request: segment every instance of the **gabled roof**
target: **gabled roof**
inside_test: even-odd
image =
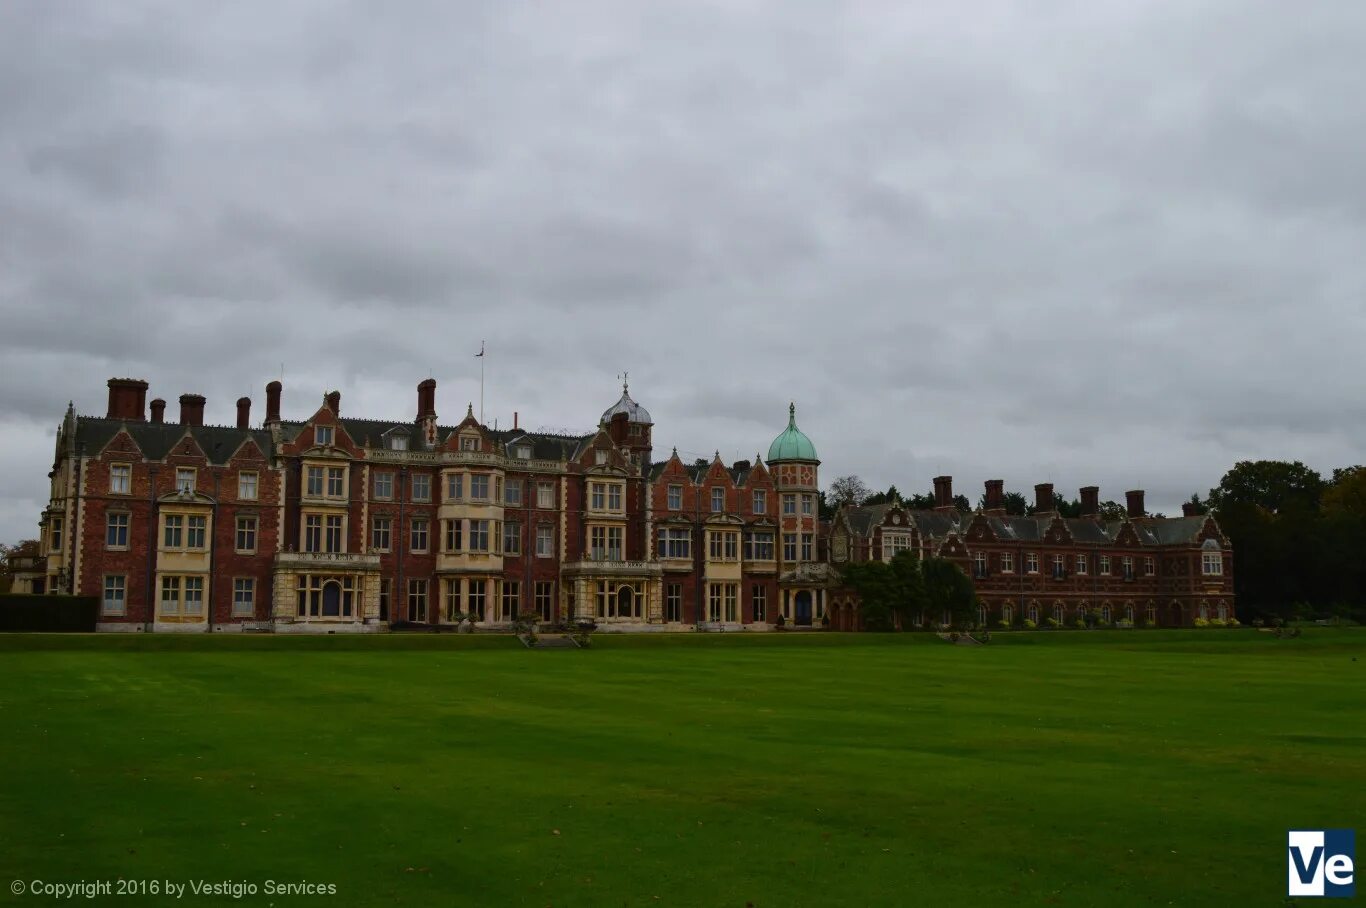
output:
[[[241,429],[227,426],[189,426],[177,423],[149,423],[83,416],[77,418],[76,443],[84,446],[87,453],[93,455],[102,450],[121,429],[128,432],[148,460],[163,460],[179,440],[189,434],[203,451],[210,462],[219,465],[227,463],[246,440],[253,440],[264,456],[269,456],[272,449],[271,434],[264,430]]]

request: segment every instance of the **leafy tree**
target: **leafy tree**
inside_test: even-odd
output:
[[[893,502],[899,500],[900,496],[894,484],[885,492],[872,493],[864,498],[863,504],[868,505],[873,505]]]
[[[977,598],[971,581],[958,565],[945,559],[931,557],[924,560],[921,567],[925,592],[925,609],[928,614],[937,617],[946,611],[950,614],[952,627],[961,628],[970,627],[976,620]]]
[[[871,630],[891,630],[899,624],[904,628],[910,625],[911,616],[925,609],[925,589],[919,561],[912,552],[900,552],[889,562],[872,561],[847,564],[841,568],[842,582],[858,593],[865,626]]]
[[[1016,492],[1006,492],[1003,496],[1003,505],[1007,515],[1016,516],[1025,516],[1027,512],[1027,502],[1023,494]]]
[[[916,510],[932,510],[935,506],[935,499],[933,494],[922,495],[916,494],[906,500],[906,506],[911,509]]]
[[[849,475],[839,477],[833,481],[826,497],[835,509],[848,505],[858,505],[864,503],[872,492],[857,475]]]
[[[1366,518],[1366,468],[1356,467],[1335,469],[1332,482],[1323,493],[1321,503],[1325,512],[1336,514],[1354,514]]]
[[[1127,514],[1127,509],[1125,505],[1122,505],[1112,500],[1107,500],[1099,503],[1099,515],[1103,520],[1112,521],[1122,520],[1126,518]]]
[[[1317,510],[1325,484],[1320,474],[1298,461],[1291,462],[1262,460],[1239,462],[1225,474],[1217,487],[1210,490],[1209,505],[1219,511],[1233,504],[1253,505],[1275,514],[1294,507]]]
[[[1184,510],[1189,510],[1196,515],[1203,515],[1209,513],[1209,506],[1207,502],[1201,501],[1200,497],[1197,493],[1193,493]]]

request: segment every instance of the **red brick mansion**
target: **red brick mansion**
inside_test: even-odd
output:
[[[265,420],[253,428],[248,398],[239,400],[235,427],[203,425],[204,397],[183,394],[178,421],[167,421],[164,400],[147,402],[145,381],[112,378],[104,417],[79,416],[70,407],[57,435],[50,504],[40,522],[47,569],[37,586],[101,598],[100,629],[138,631],[379,631],[398,625],[453,625],[467,619],[482,627],[506,627],[528,611],[544,622],[591,619],[606,629],[650,630],[822,625],[832,573],[818,558],[818,459],[790,411],[788,427],[771,444],[768,461],[684,464],[675,453],[659,463],[652,459],[652,418],[625,389],[591,432],[573,436],[488,428],[468,410],[458,425],[438,424],[435,380],[420,382],[411,421],[358,419],[343,415],[340,394],[332,391],[304,421],[281,418],[282,384],[267,385]]]
[[[973,577],[984,604],[983,622],[1071,615],[1082,608],[1108,609],[1114,620],[1189,625],[1198,614],[1231,614],[1233,600],[1226,541],[1212,518],[1142,518],[1141,492],[1123,521],[1063,520],[1042,507],[1034,517],[1007,517],[999,507],[1001,484],[988,482],[988,507],[973,514],[954,509],[947,476],[936,480],[939,508],[912,512],[896,504],[842,510],[830,526],[819,521],[819,459],[790,407],[787,426],[754,462],[653,460],[651,415],[624,390],[590,433],[568,435],[488,428],[468,410],[455,426],[437,423],[435,380],[420,382],[411,421],[344,417],[339,392],[330,392],[306,420],[283,419],[281,383],[267,384],[265,420],[253,427],[248,397],[238,400],[236,426],[204,425],[204,397],[182,394],[178,421],[167,421],[164,400],[146,401],[146,381],[111,378],[105,416],[80,416],[70,407],[58,431],[49,505],[41,517],[42,551],[30,590],[97,596],[101,602],[100,630],[333,632],[458,625],[503,629],[528,612],[543,623],[589,619],[615,630],[769,629],[775,626],[859,628],[857,602],[839,586],[839,563],[888,557],[905,548],[956,560]]]

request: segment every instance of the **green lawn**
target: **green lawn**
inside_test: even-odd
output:
[[[998,633],[989,647],[953,647],[926,635],[708,635],[597,637],[592,650],[526,651],[508,637],[0,637],[0,904],[50,904],[50,899],[10,896],[10,880],[128,879],[333,882],[336,898],[250,897],[235,904],[628,906],[965,905],[1264,905],[1284,903],[1287,828],[1366,826],[1366,630],[1313,629],[1285,641],[1250,630]],[[188,904],[231,903],[187,896]]]

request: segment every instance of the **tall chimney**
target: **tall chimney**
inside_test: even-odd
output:
[[[237,428],[244,430],[250,428],[250,411],[251,401],[249,397],[243,397],[238,399],[237,404]]]
[[[985,481],[985,511],[996,516],[1004,515],[1005,511],[1004,502],[1003,480],[995,479]]]
[[[152,401],[150,405],[151,415],[151,422],[157,424],[162,424],[164,421],[164,414],[166,403],[165,399],[157,398]]]
[[[935,509],[953,509],[952,476],[940,476],[933,479],[934,487]]]
[[[281,405],[282,385],[280,381],[271,381],[266,386],[266,425],[281,422]]]
[[[436,380],[428,377],[417,385],[418,400],[417,420],[421,421],[425,418],[436,418],[435,402]]]
[[[180,422],[182,425],[203,426],[204,409],[206,400],[204,396],[195,394],[182,394],[179,399],[180,405]]]
[[[1041,483],[1035,485],[1036,503],[1035,507],[1036,513],[1055,513],[1054,494],[1054,488],[1052,483]]]
[[[516,430],[520,427],[518,421],[519,416],[518,411],[514,411],[514,420],[513,429]]]
[[[339,391],[335,390],[325,394],[325,403],[335,416],[340,416],[340,403],[341,395]]]
[[[145,421],[145,395],[149,384],[144,380],[120,378],[110,378],[108,382],[108,403],[107,418],[140,422]]]
[[[1144,490],[1129,490],[1126,494],[1128,516],[1131,518],[1137,518],[1145,516],[1144,499]]]
[[[1099,503],[1099,488],[1095,486],[1089,486],[1080,488],[1080,512],[1082,517],[1098,517],[1100,512]]]

